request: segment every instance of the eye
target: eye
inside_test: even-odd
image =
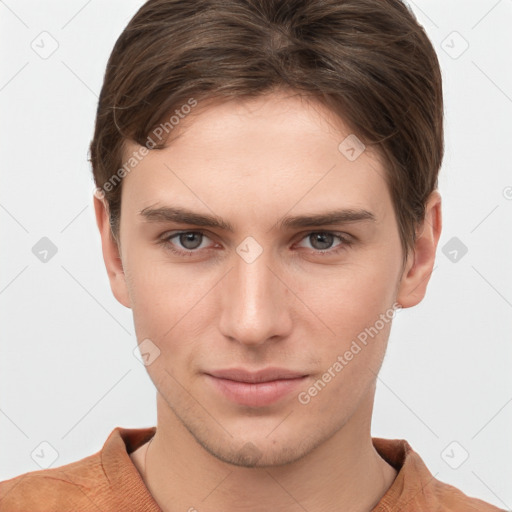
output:
[[[213,248],[208,246],[207,242],[209,238],[206,234],[200,231],[184,231],[180,232],[168,233],[162,236],[159,242],[166,249],[179,256],[192,256],[204,249]],[[301,239],[300,244],[309,242],[311,248],[315,254],[335,254],[348,248],[352,243],[350,236],[342,233],[337,233],[325,231],[309,232]],[[298,246],[304,247],[303,244]]]
[[[191,250],[198,249],[201,245],[202,240],[203,242],[203,234],[194,232],[189,232],[185,233],[181,233],[177,235],[179,243],[187,250]]]
[[[312,232],[307,234],[301,241],[306,241],[310,243],[314,251],[321,253],[335,253],[351,245],[352,241],[344,234],[320,231],[318,232]],[[333,245],[338,239],[339,243],[334,245]]]
[[[196,252],[199,252],[199,249],[205,249],[203,242],[209,238],[203,233],[199,231],[187,231],[185,232],[180,232],[164,235],[160,241],[164,246],[166,248],[179,255],[191,255]],[[174,238],[177,241],[173,242]]]

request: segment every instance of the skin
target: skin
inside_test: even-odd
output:
[[[213,387],[203,372],[236,367],[254,370],[274,366],[300,371],[309,376],[300,391],[307,390],[349,348],[353,340],[397,302],[405,309],[422,301],[432,271],[441,228],[441,197],[435,190],[427,201],[425,221],[418,229],[418,238],[404,265],[397,223],[379,155],[368,148],[353,162],[348,160],[337,148],[351,130],[321,105],[286,93],[276,93],[248,101],[216,102],[180,122],[180,135],[163,151],[152,151],[124,178],[119,247],[110,235],[107,204],[95,196],[94,201],[106,268],[114,295],[121,304],[132,309],[138,343],[149,337],[161,354],[146,368],[157,389],[157,430],[153,439],[129,455],[162,510],[236,511],[303,510],[314,512],[333,510],[370,511],[396,479],[396,470],[381,458],[372,445],[370,429],[377,374],[383,362],[391,321],[306,405],[299,403],[295,391],[274,405],[249,407],[233,403]],[[148,222],[138,213],[146,207],[178,206],[204,214],[213,214],[232,224],[235,231],[168,221]],[[277,225],[282,216],[313,214],[339,209],[367,209],[375,219],[284,230]],[[243,260],[235,250],[248,235],[254,238],[264,251],[251,264]],[[168,238],[168,247],[157,242],[180,231],[204,231],[193,239]],[[353,241],[347,244],[334,236],[317,242],[317,232],[339,233]],[[191,255],[175,255],[168,248],[196,251]],[[141,147],[129,143],[125,155]]]

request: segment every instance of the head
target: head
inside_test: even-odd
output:
[[[441,76],[436,54],[422,27],[400,0],[297,1],[284,3],[274,0],[216,1],[150,0],[140,9],[119,38],[109,60],[98,107],[95,133],[90,148],[94,179],[99,192],[94,199],[106,267],[115,298],[133,311],[137,341],[149,340],[159,355],[146,367],[159,392],[160,408],[174,414],[207,451],[233,464],[262,465],[283,464],[302,457],[357,417],[368,428],[376,377],[384,356],[394,309],[414,306],[424,298],[441,229],[440,196],[435,188],[443,154],[443,111]],[[236,403],[220,393],[208,375],[222,369],[242,368],[252,371],[270,367],[285,368],[306,376],[297,389],[272,403],[258,406]],[[293,410],[293,414],[276,429],[275,424]],[[246,453],[249,442],[258,460]]]

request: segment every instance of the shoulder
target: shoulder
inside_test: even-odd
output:
[[[97,493],[97,486],[106,480],[102,467],[100,454],[98,453],[77,461],[60,467],[26,473],[0,483],[0,511],[25,511],[29,510],[34,512],[52,510],[98,510],[91,495]]]
[[[435,482],[431,490],[435,502],[439,504],[439,510],[447,512],[503,512],[504,510],[481,500],[467,495],[457,488],[451,485],[435,479]]]
[[[110,434],[100,451],[75,462],[55,468],[29,472],[0,483],[0,511],[17,512],[67,511],[76,510],[83,512],[103,510],[121,510],[154,511],[159,510],[130,458],[130,454],[154,435],[156,428],[129,429],[116,427]]]
[[[393,439],[373,438],[373,444],[379,455],[398,471],[394,482],[372,512],[388,512],[398,510],[413,512],[427,511],[432,512],[502,512],[503,510],[481,500],[467,495],[452,485],[441,481],[433,476],[418,453],[414,451],[407,441],[402,439]]]

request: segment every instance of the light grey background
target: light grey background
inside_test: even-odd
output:
[[[0,1],[0,55],[1,162],[0,219],[2,230],[0,258],[0,434],[0,481],[38,468],[33,452],[46,454],[38,461],[49,465],[55,450],[54,468],[97,452],[114,426],[140,427],[156,425],[155,392],[143,366],[132,354],[136,346],[131,311],[118,304],[111,293],[103,263],[92,203],[93,182],[87,159],[97,101],[108,56],[117,37],[140,5],[142,0],[4,1]],[[394,323],[388,353],[379,378],[373,426],[373,436],[407,439],[437,478],[503,508],[512,508],[512,374],[510,370],[512,351],[512,168],[510,163],[512,103],[512,0],[418,0],[408,3],[426,29],[438,53],[444,77],[446,125],[446,154],[440,180],[444,212],[444,229],[427,297],[418,307],[400,312]],[[45,236],[57,247],[57,253],[44,264],[31,250]],[[461,242],[469,249],[466,255],[461,252]]]

